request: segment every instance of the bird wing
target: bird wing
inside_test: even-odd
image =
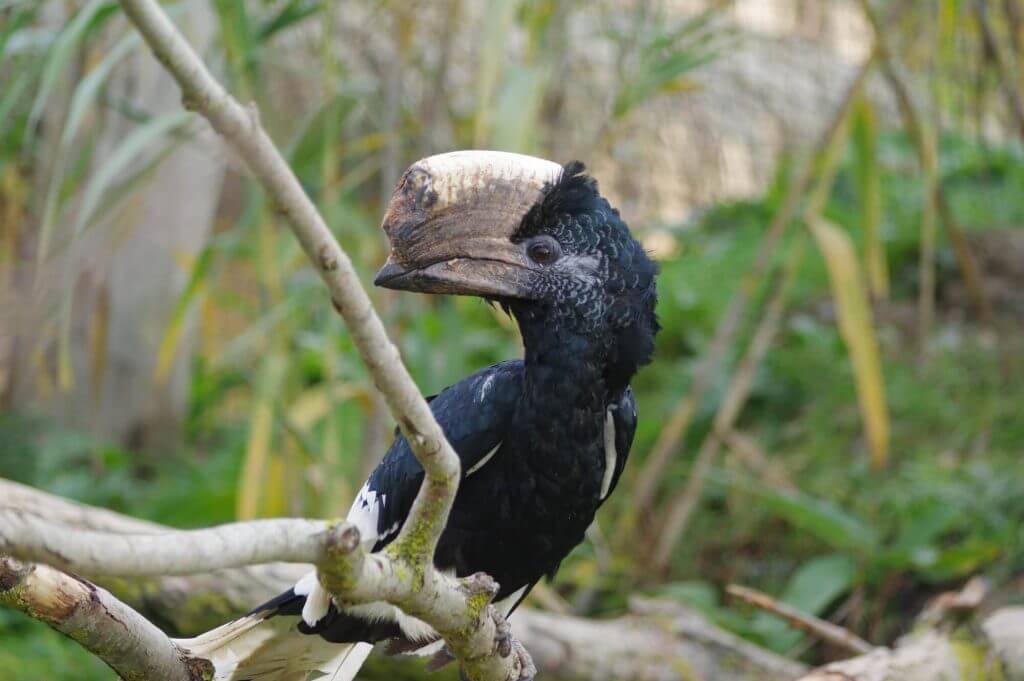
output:
[[[497,364],[482,370],[447,388],[429,400],[429,406],[451,445],[460,458],[463,476],[474,471],[474,467],[486,461],[504,439],[514,412],[517,396],[521,394],[523,369],[521,360]],[[373,540],[373,551],[380,550],[396,537],[409,512],[423,480],[423,471],[404,436],[399,432],[388,452],[360,490],[349,517],[359,528],[365,540]]]

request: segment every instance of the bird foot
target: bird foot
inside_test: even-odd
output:
[[[511,640],[513,652],[518,656],[520,665],[520,672],[519,681],[534,681],[537,674],[537,669],[529,653],[523,645],[517,640],[513,638]]]
[[[496,650],[501,657],[508,657],[512,652],[512,644],[514,640],[510,624],[504,616],[492,607],[491,610],[491,616],[495,626],[495,640]]]
[[[518,681],[535,681],[537,670],[532,658],[524,646],[513,636],[511,626],[503,615],[492,608],[492,616],[496,629],[495,638],[496,650],[500,656],[505,657],[514,654],[518,657],[520,673]]]

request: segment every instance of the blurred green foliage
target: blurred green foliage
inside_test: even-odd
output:
[[[834,320],[825,265],[820,257],[805,257],[791,294],[782,331],[760,369],[736,430],[752,444],[746,455],[731,450],[713,469],[703,503],[664,576],[646,573],[639,539],[582,545],[566,562],[554,588],[589,615],[616,612],[636,589],[688,602],[722,625],[772,649],[818,661],[829,655],[782,622],[724,600],[721,588],[730,581],[756,587],[811,613],[834,618],[874,642],[888,642],[906,629],[926,599],[981,572],[1001,584],[1024,570],[1024,439],[1021,319],[1007,316],[998,335],[977,323],[944,293],[958,281],[955,261],[943,237],[938,245],[939,322],[927,342],[927,362],[914,339],[913,302],[918,293],[922,182],[913,145],[902,131],[859,121],[824,215],[845,228],[862,254],[877,237],[889,272],[889,302],[880,303],[877,324],[891,424],[892,467],[882,473],[871,471],[848,355]],[[251,515],[335,515],[343,513],[352,494],[390,439],[390,427],[322,286],[253,183],[242,179],[236,210],[195,259],[161,346],[162,367],[176,353],[185,314],[201,310],[214,338],[195,358],[183,448],[162,452],[135,452],[56,428],[43,417],[13,411],[0,413],[0,476],[170,525],[194,527]],[[309,0],[277,3],[214,2],[220,30],[216,61],[233,91],[255,101],[298,174],[366,279],[384,257],[377,222],[391,160],[413,157],[425,117],[387,109],[387,77],[371,84],[350,77],[324,44],[324,96],[298,123],[265,86],[276,59],[273,42],[309,21],[335,21],[326,4]],[[75,88],[61,142],[65,156],[45,198],[41,231],[60,228],[76,204],[87,207],[72,220],[75,235],[139,187],[187,122],[128,110],[141,124],[102,173],[87,172],[96,133],[84,122],[94,107],[126,107],[104,98],[104,70],[140,47],[136,39],[114,30],[115,2],[90,2],[59,32],[31,31],[36,2],[1,9],[0,178],[36,161],[33,135],[61,74],[88,41],[108,40],[91,73]],[[629,484],[686,387],[792,178],[790,159],[782,158],[774,185],[760,199],[714,206],[689,223],[633,226],[638,232],[667,231],[678,252],[663,260],[658,310],[663,325],[655,361],[635,381],[642,416],[626,481],[599,518],[609,528],[630,507]],[[553,3],[490,2],[472,105],[447,113],[455,144],[543,151],[542,115],[553,115],[558,55],[553,50],[565,18]],[[417,298],[377,292],[374,298],[423,392],[432,394],[482,366],[518,355],[517,340],[510,320],[478,300]],[[609,33],[621,52],[618,89],[609,96],[606,131],[653,97],[691,88],[687,75],[723,48],[708,14],[689,24],[665,27],[649,16]],[[956,216],[969,231],[1024,224],[1024,157],[1016,143],[994,148],[963,132],[949,131],[940,138],[940,175]],[[19,615],[0,611],[0,677],[14,681],[43,678],[107,679],[111,672],[68,641]],[[720,370],[659,490],[663,499],[679,492],[724,396],[729,376]],[[522,63],[503,63],[503,32],[514,22],[531,44]],[[863,188],[875,182],[880,206],[876,219]],[[399,31],[411,17],[388,5]],[[750,333],[746,326],[729,359],[740,355]],[[143,170],[127,179],[118,171],[141,161]],[[795,224],[785,246],[804,236]]]

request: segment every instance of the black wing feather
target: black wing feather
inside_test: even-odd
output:
[[[517,360],[497,364],[480,371],[447,388],[428,401],[431,410],[460,459],[463,475],[505,439],[513,413],[516,397],[521,394],[522,362]],[[367,481],[367,488],[385,499],[378,516],[378,530],[380,537],[373,550],[380,550],[396,536],[409,511],[423,480],[423,471],[404,436],[398,432],[392,446]]]

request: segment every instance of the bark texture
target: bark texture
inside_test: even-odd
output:
[[[207,661],[189,657],[154,625],[101,588],[85,580],[66,574],[47,566],[24,564],[9,558],[0,558],[0,604],[16,609],[44,622],[73,639],[102,659],[124,679],[163,679],[167,681],[200,681],[213,670]]]
[[[1011,607],[998,610],[982,620],[981,627],[961,627],[948,631],[925,628],[902,639],[892,648],[879,647],[867,654],[824,666],[803,677],[801,681],[1024,681],[1024,607]]]

